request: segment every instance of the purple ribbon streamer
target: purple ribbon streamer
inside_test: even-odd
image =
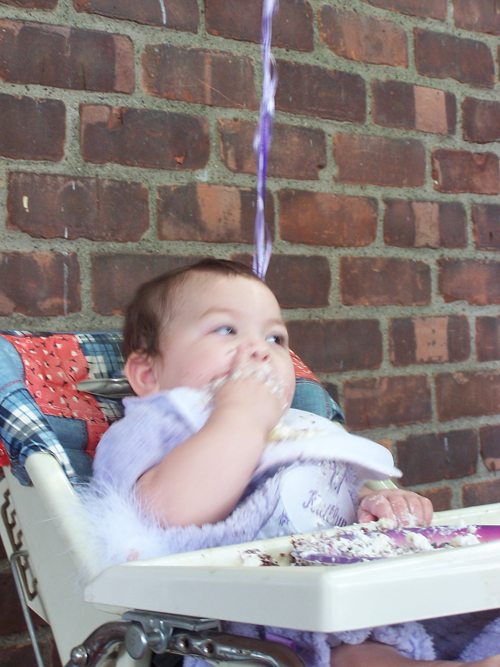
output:
[[[275,94],[277,86],[277,74],[275,60],[271,53],[272,21],[278,6],[278,0],[264,0],[263,6],[261,36],[261,46],[263,66],[263,83],[259,122],[254,137],[253,146],[257,168],[257,195],[254,242],[253,271],[264,281],[272,252],[272,241],[270,231],[265,221],[264,210],[268,152],[271,140],[275,106]]]

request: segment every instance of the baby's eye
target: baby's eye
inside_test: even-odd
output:
[[[279,334],[274,334],[267,337],[267,342],[273,343],[281,346],[285,346],[286,345],[286,341],[284,336]]]
[[[235,333],[235,329],[232,327],[228,325],[223,325],[214,330],[216,331],[215,332],[222,335],[226,335],[233,334]]]

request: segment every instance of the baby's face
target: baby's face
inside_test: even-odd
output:
[[[258,357],[271,365],[273,374],[284,387],[284,397],[288,406],[291,402],[295,387],[295,375],[288,347],[288,336],[276,298],[264,284],[250,278],[237,276],[231,277],[198,274],[192,276],[175,297],[172,316],[162,336],[160,345],[161,353],[154,361],[154,370],[159,390],[166,390],[181,386],[200,388],[229,373],[234,356],[238,349],[256,349]]]

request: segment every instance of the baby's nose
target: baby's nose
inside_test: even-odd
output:
[[[254,340],[250,340],[248,344],[249,357],[255,360],[260,361],[265,361],[269,359],[269,351],[266,345],[262,342]]]

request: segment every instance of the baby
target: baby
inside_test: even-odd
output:
[[[209,259],[161,276],[141,286],[127,311],[124,332],[125,374],[137,396],[125,402],[125,417],[111,427],[100,442],[94,465],[94,483],[106,494],[110,490],[135,512],[126,532],[137,540],[137,548],[131,547],[124,558],[145,557],[230,544],[353,522],[392,518],[401,525],[429,525],[433,513],[430,502],[417,494],[399,489],[371,492],[361,488],[363,480],[396,474],[383,447],[349,434],[326,420],[290,410],[295,387],[294,369],[288,346],[288,337],[277,300],[267,286],[245,266],[229,261]],[[433,656],[432,642],[421,624],[412,623],[385,631],[328,635],[301,633],[294,640],[307,665],[341,667],[345,665],[379,667],[405,665],[408,659],[393,647],[399,645],[394,637],[417,633],[429,650],[406,652],[417,657]],[[325,523],[325,513],[303,512],[312,500],[311,488],[321,488],[321,497],[331,510]],[[154,532],[152,551],[143,546],[151,536],[139,535],[144,523]],[[338,444],[329,449],[324,443],[332,428]],[[500,656],[476,663],[486,666],[500,666]],[[299,434],[292,447],[286,437],[290,432]]]

